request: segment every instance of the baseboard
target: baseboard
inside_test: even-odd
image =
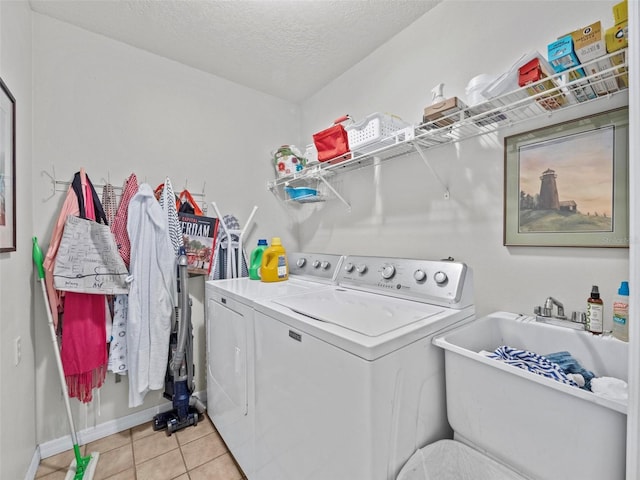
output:
[[[41,460],[40,450],[38,446],[37,446],[32,457],[32,459],[28,469],[25,475],[25,480],[34,480]]]
[[[116,433],[135,427],[151,420],[157,414],[171,409],[172,404],[168,401],[163,404],[122,417],[96,425],[96,426],[77,432],[78,441],[81,446]],[[68,450],[73,446],[70,434],[63,437],[48,441],[41,444],[37,447],[33,458],[39,452],[36,465],[36,469],[41,459],[49,457]],[[194,392],[194,396],[198,397],[202,402],[206,404],[206,391]]]

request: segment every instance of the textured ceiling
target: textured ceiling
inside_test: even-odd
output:
[[[30,0],[31,7],[35,11],[255,89],[294,102],[302,101],[355,64],[436,5],[440,0],[157,0]]]

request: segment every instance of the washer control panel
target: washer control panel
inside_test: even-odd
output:
[[[305,277],[314,280],[329,283],[335,283],[336,277],[341,266],[344,257],[342,255],[306,253],[295,252],[286,254],[289,266],[289,275]]]
[[[422,302],[448,306],[455,308],[463,308],[473,303],[471,271],[464,263],[446,260],[438,261],[382,257],[346,256],[336,278],[338,284],[347,287],[409,299]]]

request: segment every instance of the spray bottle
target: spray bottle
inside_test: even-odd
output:
[[[604,332],[603,323],[603,301],[600,297],[598,286],[594,285],[592,288],[591,294],[587,301],[586,324],[586,329],[592,333],[600,335]]]
[[[432,105],[435,104],[439,103],[445,100],[445,98],[443,92],[444,87],[445,83],[441,83],[437,85],[431,90],[432,100]]]

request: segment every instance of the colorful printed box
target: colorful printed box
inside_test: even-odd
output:
[[[598,95],[605,95],[612,91],[618,90],[618,85],[612,72],[601,76],[596,74],[600,72],[611,69],[613,66],[609,58],[599,58],[607,54],[606,49],[605,41],[602,33],[601,22],[598,21],[580,30],[577,30],[571,33],[576,54],[584,69],[587,76],[593,76],[591,84]]]
[[[567,77],[566,81],[570,83],[569,88],[579,102],[587,101],[597,97],[596,93],[587,81],[578,82],[576,81],[586,76],[583,68],[577,68],[580,64],[574,49],[572,35],[567,35],[548,45],[548,60],[555,71],[559,73],[569,70],[566,75]]]

